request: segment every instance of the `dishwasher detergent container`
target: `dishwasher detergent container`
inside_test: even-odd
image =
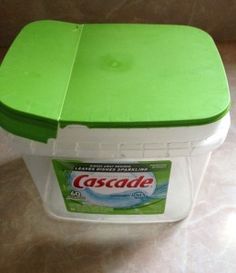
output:
[[[8,133],[9,141],[22,155],[36,185],[45,208],[49,214],[60,219],[108,222],[164,222],[180,220],[187,216],[191,209],[212,151],[224,142],[230,123],[229,109],[230,101],[228,86],[223,64],[212,38],[203,31],[189,26],[130,24],[77,24],[54,21],[40,21],[26,25],[16,38],[5,57],[0,69],[0,125]]]

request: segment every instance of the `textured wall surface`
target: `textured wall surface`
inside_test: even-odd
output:
[[[124,22],[155,23],[185,24],[199,27],[207,31],[217,40],[236,40],[236,0],[184,0],[180,1],[172,0],[66,0],[57,0],[53,1],[45,0],[39,0],[35,1],[29,0],[0,0],[0,47],[8,46],[22,27],[30,22],[41,19],[52,19],[75,22]]]

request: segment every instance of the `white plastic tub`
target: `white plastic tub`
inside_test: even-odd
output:
[[[131,222],[136,223],[177,221],[187,216],[193,205],[202,178],[212,151],[222,144],[227,134],[230,122],[229,112],[230,100],[227,80],[222,62],[214,42],[210,36],[201,30],[186,26],[131,24],[76,24],[52,21],[40,21],[28,25],[19,33],[0,67],[0,126],[8,132],[11,144],[22,154],[40,194],[45,208],[49,214],[61,219],[112,222]]]
[[[228,113],[227,115],[217,122],[207,125],[187,127],[144,129],[91,129],[81,126],[70,126],[60,130],[56,140],[50,140],[48,144],[44,144],[11,135],[11,144],[15,149],[24,154],[24,159],[40,194],[46,211],[51,215],[58,218],[68,220],[80,220],[124,223],[123,222],[135,223],[152,222],[168,222],[180,220],[186,217],[189,213],[192,207],[197,194],[212,151],[219,147],[225,140],[230,124],[230,117]],[[79,160],[85,162],[114,162],[118,163],[127,162],[159,161],[168,160],[172,161],[169,184],[167,193],[165,210],[163,214],[149,215],[113,215],[99,214],[79,213],[69,212],[66,208],[58,182],[52,164],[52,159],[69,160]]]

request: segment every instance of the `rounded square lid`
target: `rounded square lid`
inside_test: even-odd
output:
[[[120,128],[150,127],[189,126],[211,123],[219,119],[228,111],[230,100],[227,81],[223,65],[216,47],[210,36],[201,30],[192,27],[171,25],[119,24],[88,24],[82,25],[53,21],[40,21],[27,25],[17,37],[8,52],[0,68],[0,125],[13,133],[29,138],[43,141],[56,136],[58,125],[62,127],[71,124],[81,124],[89,127]]]

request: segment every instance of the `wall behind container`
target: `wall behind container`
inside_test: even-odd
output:
[[[52,19],[75,22],[124,22],[155,23],[185,24],[200,27],[208,32],[217,40],[236,40],[236,0],[184,0],[180,1],[172,0],[65,0],[56,0],[52,1],[48,0],[0,0],[0,47],[8,46],[22,27],[30,22],[41,19]]]

